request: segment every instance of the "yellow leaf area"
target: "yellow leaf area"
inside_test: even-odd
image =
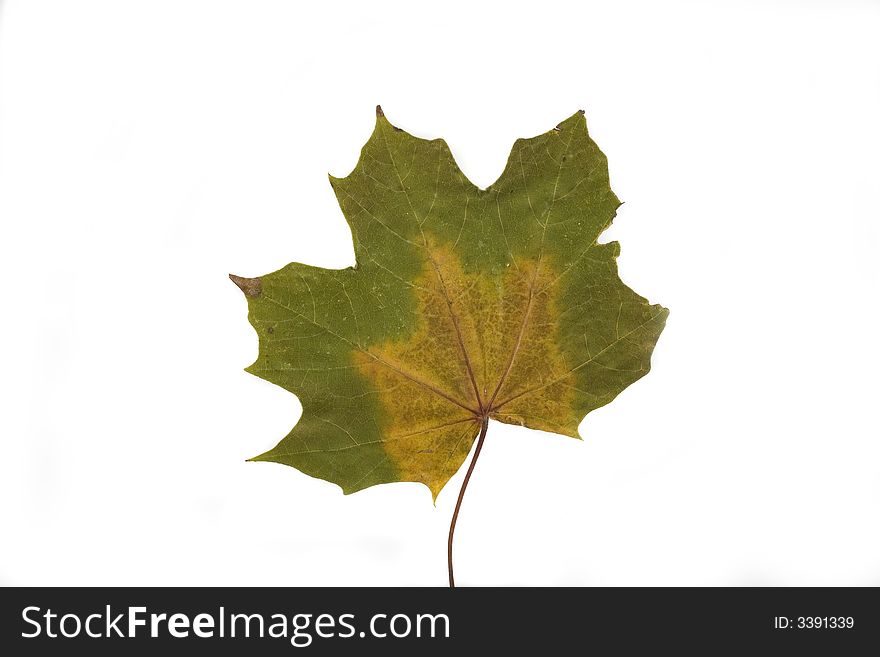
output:
[[[464,461],[485,417],[575,436],[580,418],[573,411],[571,386],[555,385],[570,374],[552,339],[555,322],[553,272],[536,261],[519,259],[495,276],[481,271],[465,273],[457,256],[448,248],[431,242],[425,249],[427,255],[422,274],[414,281],[419,327],[404,341],[390,341],[353,353],[359,371],[380,391],[379,400],[383,412],[384,448],[402,480],[423,482],[435,496]],[[528,404],[528,420],[519,412]]]

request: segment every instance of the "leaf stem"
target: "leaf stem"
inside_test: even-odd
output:
[[[486,436],[488,425],[488,416],[482,417],[482,425],[474,455],[465,475],[451,520],[448,538],[448,565],[449,587],[455,588],[453,568],[453,538],[458,516],[465,492],[476,463],[481,451]]]

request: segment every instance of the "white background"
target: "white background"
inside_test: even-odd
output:
[[[621,277],[637,291],[672,311],[655,353],[653,372],[582,423],[584,442],[492,423],[457,529],[457,579],[462,585],[880,585],[880,450],[877,415],[880,168],[880,2],[561,3],[422,3],[150,2],[4,2],[0,18],[0,265],[3,310],[0,325],[0,584],[444,585],[446,530],[462,475],[460,471],[433,506],[427,488],[414,484],[388,484],[345,497],[337,487],[276,464],[244,462],[283,437],[301,413],[294,396],[242,371],[257,355],[244,298],[225,275],[259,276],[294,260],[334,268],[354,264],[349,233],[325,174],[347,175],[372,128],[377,102],[392,122],[421,137],[445,136],[466,175],[483,187],[499,176],[514,138],[539,134],[583,107],[591,134],[610,159],[612,186],[625,203],[606,238],[622,242]]]

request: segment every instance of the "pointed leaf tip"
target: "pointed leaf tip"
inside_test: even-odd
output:
[[[256,298],[260,296],[262,291],[262,283],[261,278],[250,278],[240,277],[233,274],[229,274],[230,280],[237,285],[248,298]]]
[[[553,128],[554,132],[559,132],[575,126],[586,125],[585,116],[585,110],[580,109]]]
[[[402,132],[401,128],[391,124],[380,105],[376,105],[376,121],[377,125],[385,125],[391,128],[397,132]]]

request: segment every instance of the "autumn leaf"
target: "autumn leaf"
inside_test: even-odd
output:
[[[543,135],[516,141],[501,177],[487,189],[479,189],[462,174],[443,139],[421,140],[393,126],[377,107],[376,126],[353,172],[344,178],[329,178],[352,232],[357,266],[336,271],[295,263],[260,278],[231,277],[247,296],[250,321],[259,335],[259,357],[247,370],[299,396],[303,409],[301,420],[274,448],[252,460],[279,462],[339,485],[346,494],[385,482],[423,482],[435,497],[463,463],[478,436],[481,447],[489,419],[576,437],[581,420],[649,371],[651,354],[669,311],[649,303],[621,282],[617,272],[618,244],[598,242],[621,204],[609,186],[606,158],[589,136],[582,111]]]

